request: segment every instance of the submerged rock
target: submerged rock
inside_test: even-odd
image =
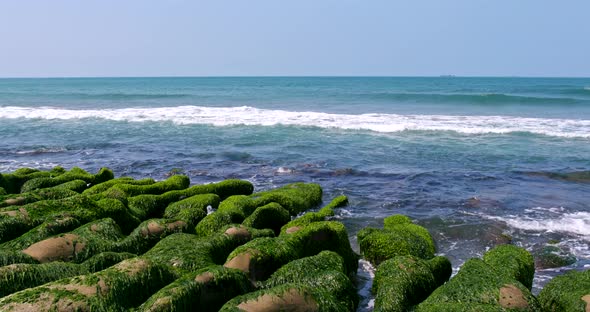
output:
[[[567,266],[573,264],[577,261],[576,257],[570,252],[556,245],[547,245],[535,251],[534,250],[535,268],[540,269],[557,268]]]

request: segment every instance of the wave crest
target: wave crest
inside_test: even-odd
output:
[[[452,131],[465,134],[500,134],[522,132],[562,137],[590,138],[590,120],[533,118],[506,116],[465,116],[443,115],[404,115],[375,113],[354,115],[301,111],[303,112],[262,109],[247,106],[237,107],[215,107],[189,106],[146,108],[133,108],[90,110],[78,110],[49,107],[20,107],[8,106],[0,108],[0,118],[14,118],[60,120],[83,119],[90,118],[131,122],[172,122],[176,124],[205,124],[219,126],[245,125],[250,126],[273,126],[278,125],[361,130],[385,133],[408,131]]]

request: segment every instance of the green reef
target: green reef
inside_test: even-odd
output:
[[[27,168],[0,174],[0,311],[9,311],[356,311],[359,304],[356,274],[361,256],[375,266],[375,276],[371,291],[375,298],[373,311],[590,311],[590,271],[570,272],[551,281],[536,298],[530,291],[536,266],[541,268],[566,266],[576,260],[569,252],[551,243],[531,253],[514,245],[500,245],[486,252],[482,258],[469,259],[453,278],[450,260],[436,254],[436,245],[429,231],[402,214],[384,218],[383,228],[364,228],[357,233],[360,255],[353,251],[347,229],[335,216],[338,209],[349,204],[346,195],[337,196],[322,204],[323,194],[320,185],[313,183],[295,183],[257,192],[249,181],[232,179],[201,185],[192,185],[182,169],[173,170],[164,181],[118,177],[106,167],[93,174],[79,168],[55,168],[45,171]]]

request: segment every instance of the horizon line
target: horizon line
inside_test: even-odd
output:
[[[159,76],[155,75],[135,76],[50,76],[26,76],[20,77],[0,76],[0,79],[102,79],[125,78],[536,78],[559,79],[590,79],[590,76],[549,76],[505,75],[500,75],[496,76],[492,75],[488,76],[482,75],[462,75],[442,74],[440,75],[193,75],[165,75]]]

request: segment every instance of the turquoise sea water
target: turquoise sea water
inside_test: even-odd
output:
[[[120,175],[164,179],[171,169],[180,168],[197,184],[234,177],[250,180],[261,190],[296,181],[318,182],[324,187],[326,201],[340,194],[350,196],[350,206],[340,210],[337,218],[347,225],[354,245],[356,231],[365,226],[381,226],[383,217],[397,213],[406,214],[428,228],[437,240],[439,251],[449,257],[456,269],[468,258],[480,255],[508,234],[515,243],[533,251],[554,238],[561,246],[577,256],[578,261],[565,269],[538,271],[535,281],[536,290],[550,278],[569,269],[587,269],[590,265],[590,183],[556,178],[548,173],[570,173],[590,170],[590,79],[540,78],[463,78],[455,77],[421,78],[107,78],[85,79],[0,79],[0,173],[25,166],[40,168],[79,166],[93,172],[106,165]],[[365,289],[362,309],[370,309],[370,297]],[[367,279],[370,269],[365,267],[360,279]]]

